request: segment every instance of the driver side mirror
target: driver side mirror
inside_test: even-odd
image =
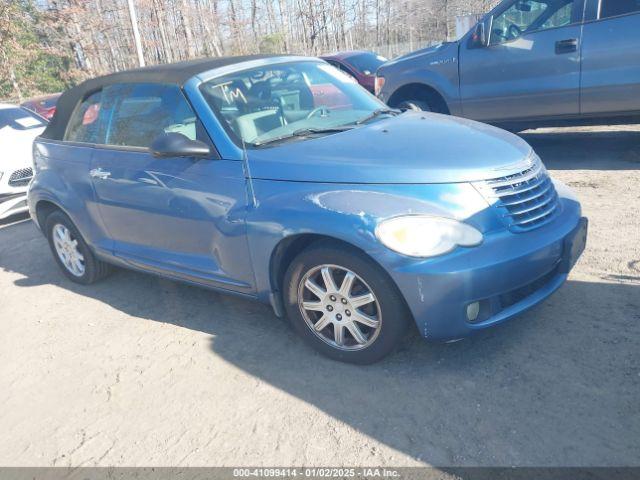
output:
[[[180,133],[174,132],[170,132],[161,134],[152,141],[150,148],[152,155],[159,158],[176,157],[206,157],[211,155],[211,148],[205,143],[198,140],[192,140]]]
[[[473,31],[469,40],[469,48],[483,48],[489,46],[489,38],[490,26],[492,22],[492,17],[481,20],[476,26]]]

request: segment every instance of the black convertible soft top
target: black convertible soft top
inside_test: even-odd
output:
[[[123,83],[154,83],[175,84],[181,87],[191,78],[200,73],[213,69],[257,59],[280,57],[283,55],[252,55],[246,56],[204,58],[168,64],[152,66],[123,71],[91,79],[84,82],[64,92],[57,102],[55,115],[41,136],[43,138],[53,140],[62,140],[69,120],[77,104],[92,93],[109,85]]]

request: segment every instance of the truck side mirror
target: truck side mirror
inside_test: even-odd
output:
[[[486,18],[478,22],[469,38],[469,48],[483,48],[489,46],[489,38],[490,26],[492,22],[492,18]]]

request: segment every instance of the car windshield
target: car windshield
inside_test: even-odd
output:
[[[309,138],[313,136],[330,134],[349,128],[355,128],[361,119],[371,117],[372,113],[385,108],[384,104],[360,87],[354,80],[328,64],[313,61],[272,65],[246,70],[212,79],[202,84],[200,90],[211,108],[235,142],[249,146],[258,146],[279,141]]]
[[[27,130],[46,126],[46,121],[40,117],[23,108],[0,108],[0,129],[7,127],[17,130]]]
[[[375,74],[375,73],[380,66],[387,61],[387,59],[379,55],[372,53],[362,53],[347,58],[346,61],[359,71],[367,75]]]

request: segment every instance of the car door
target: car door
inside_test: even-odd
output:
[[[479,47],[470,41],[462,41],[460,48],[460,92],[464,116],[478,120],[497,121],[544,118],[575,115],[579,114],[580,59],[581,24],[583,9],[583,0],[514,0],[503,3],[486,22],[489,33],[488,45]]]
[[[640,112],[640,0],[590,0],[595,4],[592,9],[594,15],[593,20],[585,24],[583,33],[581,95],[581,110],[583,114],[611,114]]]
[[[253,277],[245,231],[246,191],[242,162],[214,158],[192,158],[187,157],[155,158],[148,149],[154,138],[163,133],[178,132],[190,138],[211,142],[185,97],[177,86],[152,84],[122,84],[104,88],[102,119],[104,142],[95,148],[91,172],[99,210],[106,229],[113,241],[113,253],[130,264],[183,279],[244,293],[252,293]]]

